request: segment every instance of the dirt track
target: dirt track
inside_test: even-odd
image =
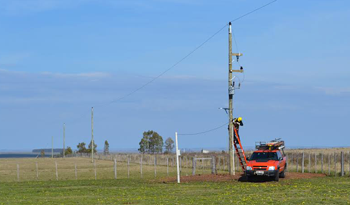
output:
[[[213,182],[234,181],[240,181],[244,182],[247,181],[245,177],[242,173],[235,173],[237,174],[233,176],[226,174],[222,174],[210,175],[212,174],[205,175],[185,176],[181,176],[181,182],[191,182],[200,181]],[[323,174],[303,173],[286,173],[286,177],[284,178],[280,178],[280,180],[297,179],[305,179],[319,177],[324,177],[327,175]],[[260,182],[271,181],[271,179],[267,178],[256,178],[256,179],[252,181]],[[161,181],[166,182],[176,182],[176,177],[172,177],[170,178],[164,179]]]

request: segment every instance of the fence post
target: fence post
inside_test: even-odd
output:
[[[219,164],[218,166],[219,161],[218,160],[218,156],[214,156],[215,158],[215,174],[219,173],[218,172],[218,168]]]
[[[140,164],[140,171],[141,179],[143,176],[142,166],[143,162],[143,156],[141,153]]]
[[[19,164],[17,164],[17,181],[19,181],[20,177],[19,168]]]
[[[215,158],[216,157],[212,156],[212,174],[215,174]]]
[[[169,161],[167,156],[166,160],[167,170],[167,176],[169,176]]]
[[[193,157],[192,162],[192,174],[194,177],[196,170],[196,161],[195,157]]]
[[[225,171],[225,165],[226,165],[225,161],[225,157],[224,155],[222,160],[223,164],[223,171]]]
[[[156,170],[156,165],[157,167],[156,162],[156,154],[154,157],[154,168],[155,178],[157,173]]]
[[[296,172],[299,172],[299,158],[297,153],[296,160]]]
[[[77,166],[75,162],[75,178],[77,181]]]
[[[294,154],[292,152],[291,156],[292,154],[291,159],[291,168],[294,161]]]
[[[94,160],[94,169],[95,181],[97,179],[97,175],[96,164],[96,160]]]
[[[328,175],[330,175],[330,156],[332,155],[328,154]]]
[[[308,172],[311,173],[311,153],[309,153],[309,157],[308,168]]]
[[[57,162],[55,162],[56,174],[56,180],[58,180],[58,173]]]
[[[344,155],[342,150],[341,155],[341,176],[344,176]]]
[[[302,154],[302,173],[304,173],[304,157],[305,159],[304,155],[304,151]]]
[[[337,165],[337,159],[335,151],[334,154],[334,165],[335,177],[337,173],[337,169],[335,168],[337,168],[336,163]]]
[[[186,158],[186,164],[185,162],[186,168],[187,170],[188,168],[188,164],[189,166],[188,160],[189,162],[188,158],[189,159],[188,155]]]
[[[324,173],[323,164],[324,166],[324,156],[322,152],[321,155],[321,173]]]
[[[180,172],[181,174],[182,170],[182,156],[179,156],[179,162],[180,168],[179,166]]]
[[[202,158],[201,160],[202,172],[201,171],[202,175],[204,171],[204,160]]]
[[[314,158],[315,156],[315,173],[317,173],[317,157],[316,152]]]
[[[348,157],[349,171],[349,177],[350,175],[350,152],[348,150]]]
[[[130,174],[130,170],[129,172],[130,168],[129,170],[130,159],[128,154],[127,156],[127,176],[129,179]]]
[[[226,165],[228,172],[230,168],[229,158],[228,156],[226,159]]]
[[[36,179],[38,180],[39,175],[38,170],[38,162],[36,162]]]
[[[114,178],[117,179],[117,161],[115,157],[114,160]]]

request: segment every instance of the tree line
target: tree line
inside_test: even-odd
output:
[[[91,153],[92,145],[92,141],[90,141],[90,142],[87,149],[86,147],[86,143],[85,142],[81,142],[77,145],[77,149],[79,150],[75,151],[75,153]],[[107,140],[105,140],[103,153],[106,155],[107,154],[109,154],[109,144]],[[65,148],[65,155],[68,155],[73,154],[73,151],[71,147],[70,146],[67,146],[66,150]],[[94,143],[93,150],[94,153],[97,153],[97,144]],[[45,154],[45,150],[41,150],[41,155],[44,156]],[[63,153],[64,152],[61,152],[61,156]]]
[[[140,146],[138,150],[141,153],[146,154],[144,153],[154,154],[159,153],[163,153],[163,148],[165,149],[164,152],[165,153],[170,153],[173,151],[174,147],[174,142],[170,137],[166,139],[165,143],[164,144],[163,137],[156,132],[152,130],[150,130],[148,131],[143,132],[143,136],[140,142],[139,141],[139,146]]]
[[[151,154],[166,153],[164,154],[171,153],[172,153],[174,148],[174,141],[169,136],[164,143],[163,137],[156,132],[152,130],[147,131],[143,132],[143,136],[140,142],[139,141],[139,146],[140,146],[138,150],[139,152],[144,154],[146,153]],[[92,152],[92,148],[94,153],[97,153],[97,144],[93,143],[93,146],[91,140],[87,148],[86,146],[86,142],[82,142],[78,143],[77,147],[77,151],[74,152],[77,153],[88,153],[88,154]],[[109,144],[107,140],[105,140],[103,152],[105,154],[109,154]],[[65,155],[69,155],[74,153],[73,152],[72,148],[68,146],[65,150]],[[40,154],[44,156],[45,154],[44,150],[42,150]]]
[[[77,146],[78,150],[77,149],[77,153],[91,153],[93,148],[93,152],[96,153],[97,153],[96,147],[97,149],[97,144],[93,143],[93,147],[92,145],[92,141],[91,140],[88,146],[88,148],[86,148],[86,143],[84,142],[79,143]],[[105,140],[104,147],[104,151],[103,149],[104,154],[109,154],[109,144],[107,140]]]

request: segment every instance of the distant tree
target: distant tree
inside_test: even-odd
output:
[[[104,155],[110,154],[109,153],[109,144],[107,140],[106,139],[104,146]]]
[[[78,144],[77,146],[78,150],[77,153],[86,153],[87,152],[86,145],[84,142],[82,142]]]
[[[45,157],[45,151],[43,150],[41,150],[41,157]]]
[[[68,146],[66,150],[65,151],[65,155],[69,155],[73,153],[73,152],[71,148],[71,147]]]
[[[165,144],[165,151],[166,149],[165,153],[171,153],[174,147],[174,140],[173,142],[172,137],[171,139],[170,137],[166,139]]]
[[[141,153],[162,153],[163,149],[163,138],[156,132],[152,130],[147,131],[143,132],[143,136],[140,142],[139,141],[140,148],[137,150]]]
[[[161,136],[156,132],[152,131],[152,135],[149,139],[149,152],[154,154],[155,153],[162,153],[163,149],[163,140],[162,136]]]
[[[88,148],[87,153],[91,153],[92,145],[92,141],[90,141]],[[93,148],[95,154],[97,152],[96,147],[97,149],[97,146],[94,142],[94,147]]]
[[[140,142],[139,145],[140,145],[139,152],[144,154],[145,153],[149,153],[149,139],[151,135],[151,131],[146,131],[148,132],[143,132],[143,137]]]

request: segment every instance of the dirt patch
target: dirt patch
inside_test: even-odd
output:
[[[181,178],[181,182],[194,182],[198,181],[211,182],[237,181],[246,182],[247,180],[243,173],[235,173],[237,174],[233,176],[226,174],[215,174],[217,175],[212,174],[204,175],[186,176],[182,176]],[[284,178],[280,178],[280,180],[297,179],[306,179],[320,177],[324,177],[327,175],[323,174],[303,173],[286,173],[286,177]],[[261,177],[253,179],[253,181],[258,182],[263,182],[272,181],[271,178],[264,177]],[[164,183],[171,182],[176,182],[176,177],[169,177],[171,178],[162,179],[163,184]]]

